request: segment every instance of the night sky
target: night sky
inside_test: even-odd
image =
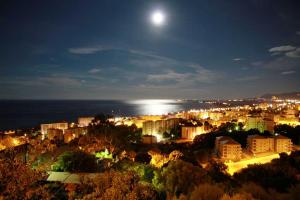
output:
[[[254,97],[266,93],[300,91],[300,0],[221,0],[217,1],[191,0],[152,1],[140,0],[84,0],[80,1],[70,0],[48,0],[25,1],[4,0],[0,1],[0,99],[121,99],[174,98],[193,99]],[[160,26],[154,25],[150,19],[151,13],[158,10],[165,14],[165,23]]]

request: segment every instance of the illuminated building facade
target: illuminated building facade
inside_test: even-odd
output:
[[[157,137],[152,135],[143,135],[142,138],[142,143],[146,144],[150,144],[157,143]]]
[[[170,132],[171,129],[175,127],[175,126],[179,124],[179,119],[177,118],[173,118],[169,119],[161,120],[151,121],[147,121],[143,122],[143,135],[147,135],[162,134],[165,132]]]
[[[87,132],[87,128],[85,127],[73,127],[75,128],[70,128],[65,130],[64,135],[64,142],[67,143],[76,138],[80,137],[81,135],[85,135]]]
[[[300,125],[299,118],[299,111],[295,109],[288,109],[286,110],[280,114],[275,116],[275,122],[278,124],[286,124],[291,126],[295,126]]]
[[[292,151],[292,144],[291,139],[280,135],[278,135],[274,137],[265,137],[257,135],[251,135],[253,136],[248,136],[247,140],[247,144],[248,150],[254,154],[254,155],[260,153],[273,152],[280,153],[284,152],[288,152]]]
[[[78,126],[81,127],[86,127],[96,118],[92,117],[81,117],[79,118],[78,119]]]
[[[279,153],[286,152],[291,152],[292,150],[292,142],[290,138],[285,137],[281,135],[279,135],[274,137],[274,148],[275,152]]]
[[[63,134],[63,130],[59,129],[55,129],[51,128],[47,130],[47,138],[50,140],[63,140],[64,136]]]
[[[222,160],[227,161],[237,161],[241,159],[242,155],[242,149],[240,144],[231,138],[226,136],[219,136],[221,137],[217,137],[215,141],[215,149]]]
[[[251,129],[256,129],[260,131],[261,132],[268,131],[272,133],[274,132],[274,124],[275,126],[274,120],[273,120],[269,118],[265,118],[258,116],[250,116],[247,118],[246,125],[246,129],[247,131]]]
[[[196,135],[199,135],[205,133],[204,128],[204,126],[183,126],[181,129],[181,138],[184,139],[193,140]]]
[[[41,128],[42,138],[44,139],[45,137],[48,133],[48,129],[59,129],[63,131],[64,133],[64,130],[68,129],[68,124],[67,122],[63,122],[61,123],[55,123],[45,124],[41,124]]]
[[[210,119],[217,121],[221,119],[223,116],[224,118],[224,113],[222,112],[209,112],[208,114]]]
[[[248,136],[247,141],[247,147],[248,149],[253,155],[261,153],[272,152],[274,151],[274,138],[269,137],[265,137],[258,135],[250,135],[252,136]]]

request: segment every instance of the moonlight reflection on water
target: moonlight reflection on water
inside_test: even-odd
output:
[[[144,100],[138,100],[128,101],[127,103],[136,105],[137,113],[140,115],[158,115],[167,114],[172,112],[181,110],[182,108],[179,102],[175,100],[169,100],[163,99],[165,100],[159,99],[148,99]]]

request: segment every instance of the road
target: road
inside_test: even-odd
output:
[[[273,155],[269,155],[260,157],[254,157],[250,159],[240,161],[236,162],[227,162],[223,163],[229,168],[227,168],[227,172],[231,175],[235,174],[234,173],[239,171],[244,168],[248,167],[248,165],[253,164],[264,164],[269,162],[274,159],[279,158],[279,154],[271,154]]]

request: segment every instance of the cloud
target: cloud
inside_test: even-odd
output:
[[[93,54],[100,51],[109,50],[109,48],[107,47],[101,46],[98,46],[94,47],[85,47],[73,48],[69,48],[68,51],[73,54]]]
[[[298,59],[293,59],[296,58],[300,58],[300,48],[290,45],[284,45],[282,46],[274,47],[268,50],[271,52],[271,56],[278,55],[276,58],[269,61],[254,63],[251,64],[255,66],[260,66],[266,69],[279,70],[287,70],[295,68],[299,66],[300,64],[300,60]]]
[[[170,85],[174,87],[183,88],[193,87],[203,83],[208,84],[210,84],[217,80],[221,78],[221,75],[213,72],[202,67],[198,67],[192,72],[184,72],[184,73],[172,70],[167,70],[163,73],[153,74],[149,74],[146,79],[148,83],[154,84],[160,84],[164,83],[166,85]]]
[[[296,71],[290,70],[292,71],[287,71],[281,72],[281,75],[288,75],[296,73]]]
[[[150,81],[159,81],[157,82],[172,80],[177,81],[181,81],[188,77],[190,75],[187,73],[178,73],[171,70],[170,69],[167,73],[161,74],[152,74],[148,75],[147,80]]]
[[[51,85],[64,86],[78,86],[82,85],[83,81],[84,80],[77,79],[70,77],[66,76],[62,76],[50,75],[52,76],[38,77],[37,82],[41,84]]]
[[[245,60],[243,58],[234,58],[233,61],[238,61]]]
[[[252,81],[260,79],[260,76],[244,76],[246,77],[241,77],[236,79],[236,81],[243,82]]]
[[[286,56],[294,58],[300,58],[300,48],[295,49],[294,51],[290,51],[285,54]]]
[[[65,87],[71,87],[80,86],[85,82],[83,79],[79,78],[71,77],[72,76],[58,75],[53,74],[48,76],[28,77],[16,77],[13,79],[5,80],[1,83],[3,84],[16,85],[20,85],[30,87],[44,87],[46,86],[47,88],[52,87],[56,87],[60,88]]]
[[[280,56],[282,57],[278,57],[269,61],[257,63],[256,67],[257,66],[262,67],[266,69],[275,70],[286,70],[293,69],[299,66],[300,64],[300,59],[293,59],[289,57],[285,56]]]
[[[117,66],[112,66],[105,68],[93,68],[89,70],[87,75],[90,80],[87,84],[104,85],[108,85],[108,83],[116,85],[124,84],[128,87],[140,86],[147,87],[175,87],[188,89],[189,88],[197,88],[201,83],[210,84],[220,79],[225,75],[222,72],[209,69],[202,66],[197,63],[184,61],[160,55],[153,52],[136,49],[131,49],[114,46],[105,47],[102,45],[94,47],[72,48],[72,53],[82,54],[95,53],[99,51],[111,50],[112,51],[120,51],[127,54],[129,59],[127,67]],[[116,81],[114,83],[110,83],[113,77]]]
[[[278,51],[276,52],[271,53],[271,56],[283,55],[281,54],[283,53]]]
[[[140,85],[144,86],[150,83],[151,87],[156,84],[167,84],[178,87],[193,87],[200,83],[212,83],[217,80],[223,77],[223,75],[221,72],[213,71],[202,66],[196,63],[191,62],[181,61],[168,57],[157,55],[151,52],[142,51],[138,50],[130,50],[129,52],[139,57],[130,60],[130,64],[141,69],[147,69],[148,74],[146,78],[146,83]]]
[[[48,68],[57,68],[62,66],[58,64],[39,64],[34,66],[35,67]]]
[[[296,34],[299,35],[300,35],[300,31],[297,31]]]
[[[251,64],[256,67],[262,66],[264,63],[263,61],[254,61],[256,62],[252,62]]]
[[[284,45],[282,46],[274,47],[269,49],[269,52],[282,52],[291,51],[296,49],[296,47],[289,45]]]
[[[91,68],[88,72],[88,73],[93,74],[99,73],[101,70],[102,69],[94,68],[92,70]]]

